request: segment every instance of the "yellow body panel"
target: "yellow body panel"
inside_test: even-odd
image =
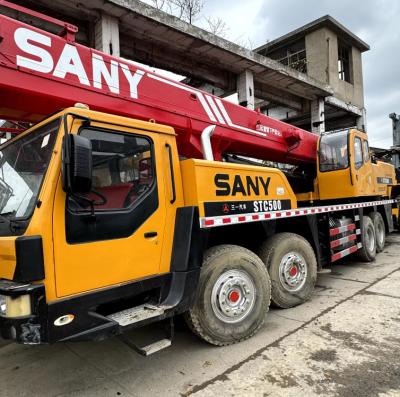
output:
[[[392,187],[397,185],[396,173],[393,165],[384,162],[378,161],[377,163],[372,165],[373,169],[373,176],[376,182],[377,186],[378,194],[382,196],[386,196],[391,197]]]
[[[0,279],[4,278],[10,280],[13,278],[14,273],[16,264],[16,260],[15,243],[16,237],[1,237],[0,240]]]
[[[270,200],[290,201],[290,208],[297,208],[297,204],[295,196],[286,178],[282,172],[274,168],[261,167],[228,163],[189,159],[181,162],[184,195],[185,199],[185,204],[191,206],[199,206],[200,217],[206,216],[204,203],[228,203],[245,201]],[[254,189],[249,189],[246,182],[249,177],[255,184],[260,176],[265,182],[269,177],[268,194],[265,194],[265,190],[259,181],[259,194],[255,194]],[[220,179],[224,182],[224,187],[230,186],[229,192],[223,188],[216,186],[216,177],[219,175],[225,175],[224,179]],[[240,209],[239,213],[256,212],[248,208]],[[239,178],[243,186],[242,190],[239,180]],[[259,212],[263,212],[258,205]],[[236,178],[236,189],[234,189],[235,183]]]
[[[46,279],[43,282],[46,288],[46,293],[50,296],[54,296],[55,292],[54,277],[53,247],[52,230],[52,216],[54,200],[55,187],[60,171],[62,134],[59,134],[56,141],[51,159],[38,198],[41,203],[40,208],[36,207],[33,214],[28,227],[24,235],[29,236],[39,235],[42,236]],[[0,270],[0,278],[12,279],[14,274],[16,262],[12,257],[15,257],[15,244],[11,241],[15,241],[16,237],[0,237],[0,249],[4,249],[8,260],[3,261],[3,257],[1,257]],[[17,139],[29,133],[35,129],[61,116],[57,114],[34,126],[32,130],[29,130],[17,137]]]

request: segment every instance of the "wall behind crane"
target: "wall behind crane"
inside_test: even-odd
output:
[[[351,47],[350,62],[350,68],[351,82],[344,81],[339,79],[338,70],[338,38],[337,34],[327,28],[322,28],[306,35],[307,70],[307,74],[318,81],[325,82],[331,86],[335,92],[335,96],[347,103],[350,103],[360,108],[364,108],[363,78],[361,53],[359,49],[353,46]]]

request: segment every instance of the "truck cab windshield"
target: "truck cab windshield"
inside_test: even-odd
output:
[[[348,144],[348,131],[343,131],[339,132],[333,133],[321,137],[319,153],[319,164],[321,172],[338,170],[342,169],[346,169],[349,165]]]
[[[6,143],[0,147],[0,214],[3,218],[22,219],[26,219],[30,217],[36,204],[39,192],[54,146],[60,121],[57,119],[49,123],[33,130],[20,138],[11,141]]]

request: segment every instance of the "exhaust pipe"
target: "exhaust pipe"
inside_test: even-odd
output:
[[[214,161],[214,158],[211,143],[211,137],[213,134],[216,127],[215,125],[210,125],[204,129],[201,135],[201,142],[203,154],[203,157],[205,160]]]

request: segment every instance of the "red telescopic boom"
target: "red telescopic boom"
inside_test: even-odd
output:
[[[179,154],[186,157],[203,158],[201,134],[209,126],[216,126],[211,140],[214,159],[221,160],[223,153],[233,153],[266,160],[292,164],[314,163],[316,158],[317,136],[311,133],[180,83],[146,70],[127,60],[114,57],[76,43],[73,38],[78,28],[35,12],[36,16],[63,27],[59,35],[52,34],[0,14],[0,119],[35,122],[52,113],[80,102],[88,105],[91,109],[144,120],[153,120],[158,123],[172,126],[176,131]],[[0,5],[5,5],[29,13],[33,12],[0,0]]]

